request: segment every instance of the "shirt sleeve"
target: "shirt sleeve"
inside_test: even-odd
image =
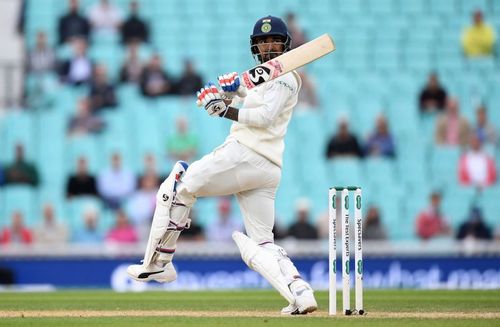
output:
[[[289,78],[280,78],[264,86],[266,89],[264,96],[264,104],[261,106],[256,108],[248,109],[243,108],[239,109],[238,122],[241,123],[257,127],[269,127],[274,121],[286,103],[297,91],[297,82],[293,75],[289,75]]]

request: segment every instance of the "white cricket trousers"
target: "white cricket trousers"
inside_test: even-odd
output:
[[[235,140],[227,140],[225,143],[189,166],[180,183],[177,187],[177,200],[191,208],[198,197],[221,196],[235,194],[237,198],[244,220],[244,225],[248,236],[257,243],[272,242],[274,238],[272,232],[275,216],[275,194],[280,181],[281,173],[281,168],[264,157],[258,154]]]

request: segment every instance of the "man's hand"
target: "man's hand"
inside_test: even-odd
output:
[[[226,111],[227,111],[227,107],[219,92],[217,88],[213,83],[210,82],[197,92],[197,97],[198,99],[197,104],[204,107],[210,116],[218,116],[223,117]]]
[[[225,100],[232,100],[236,94],[237,95],[242,98],[247,95],[246,89],[240,84],[240,80],[239,75],[235,72],[230,73],[222,75],[218,77],[219,84],[222,89],[222,98]]]

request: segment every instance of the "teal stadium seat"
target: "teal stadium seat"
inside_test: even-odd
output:
[[[459,4],[461,11],[462,15],[468,15],[470,16],[474,11],[479,9],[486,13],[490,12],[490,1],[486,0],[459,0]],[[492,3],[496,2],[493,0]]]
[[[65,150],[66,142],[65,140],[68,123],[65,116],[55,110],[38,112],[36,117],[37,127],[35,132],[38,149],[35,162],[39,172],[43,185],[47,185],[51,186],[63,184],[66,170],[65,164],[66,160]]]
[[[485,220],[489,225],[495,229],[498,229],[500,226],[500,201],[497,200],[500,198],[500,188],[497,181],[497,185],[484,189],[481,194],[478,198],[477,204],[481,209],[482,207]]]
[[[428,2],[433,0],[414,0],[410,1],[407,1],[401,4],[400,5],[400,11],[402,14],[414,16],[418,16],[425,15],[427,14],[429,10],[429,6]]]
[[[458,2],[457,0],[442,0],[438,1],[429,1],[430,9],[431,13],[434,14],[441,15],[444,17],[449,17],[458,14],[459,9]]]
[[[437,187],[445,189],[449,187],[455,187],[458,183],[458,163],[461,152],[458,147],[445,147],[435,146],[432,150],[430,161],[430,168],[432,180],[432,184]]]
[[[370,5],[371,13],[378,16],[383,17],[395,15],[398,10],[398,6],[399,2],[395,0],[378,0],[369,3]]]
[[[398,137],[405,134],[408,135],[417,135],[416,132],[418,129],[418,111],[416,103],[416,97],[411,98],[404,96],[396,96],[390,100],[386,111],[388,120],[390,124],[391,131]]]
[[[364,164],[364,173],[368,182],[377,189],[393,188],[397,186],[396,180],[397,174],[396,167],[395,163],[393,159],[383,158],[370,157],[365,159]]]
[[[65,153],[66,155],[65,165],[63,171],[67,174],[75,171],[76,169],[77,160],[81,157],[86,157],[89,171],[94,174],[101,170],[104,165],[105,159],[101,158],[99,148],[103,145],[98,138],[94,136],[83,136],[81,137],[73,138],[67,140]]]
[[[22,110],[16,110],[10,111],[4,116],[4,135],[3,148],[0,154],[0,162],[11,162],[14,160],[15,150],[15,145],[20,144],[24,145],[25,157],[29,160],[33,160],[35,157],[37,149],[35,141],[35,121],[33,115],[26,111]]]
[[[489,121],[495,126],[496,126],[497,130],[500,130],[500,110],[496,109],[500,107],[500,95],[497,91],[497,93],[490,93],[490,94],[486,102],[487,106],[487,113]]]
[[[35,211],[38,223],[41,219],[42,215],[44,206],[48,204],[52,205],[54,209],[55,213],[57,219],[62,223],[68,224],[68,220],[66,216],[66,184],[64,183],[63,185],[59,185],[55,188],[42,186],[38,190],[38,198],[35,205]]]
[[[37,197],[37,193],[35,188],[31,186],[17,185],[12,185],[4,187],[4,215],[9,223],[10,225],[11,218],[13,213],[18,211],[22,213],[24,220],[25,224],[31,226],[35,222],[37,217],[35,205]]]
[[[470,209],[473,204],[476,195],[476,191],[474,188],[456,187],[449,187],[444,190],[443,195],[442,204],[442,208],[443,212],[449,221],[448,221],[455,230],[458,228],[461,223],[467,219]]]
[[[328,161],[327,166],[328,180],[330,185],[334,186],[343,185],[351,185],[364,186],[365,179],[362,171],[361,164],[360,160],[355,158],[335,158]]]
[[[75,197],[67,201],[66,210],[66,215],[68,224],[73,231],[84,227],[83,218],[85,212],[91,209],[96,211],[98,215],[98,226],[101,226],[102,222],[102,215],[104,211],[103,205],[100,200],[94,197],[86,196],[78,196],[80,197]]]
[[[336,0],[336,4],[339,14],[344,15],[358,16],[362,14],[367,11],[365,4],[362,0],[345,1],[337,0]]]
[[[379,96],[371,95],[367,94],[367,95],[358,98],[354,107],[352,118],[350,125],[351,130],[355,132],[363,139],[367,137],[373,131],[375,124],[376,119],[380,116],[384,114],[384,103],[383,99]],[[364,93],[360,90],[360,94]]]

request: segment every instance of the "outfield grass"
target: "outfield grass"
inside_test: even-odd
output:
[[[333,318],[326,315],[328,301],[326,292],[317,292],[320,311],[306,316],[279,317],[279,309],[286,304],[277,293],[270,291],[200,292],[170,292],[116,293],[109,291],[62,291],[50,293],[0,293],[0,326],[89,326],[149,326],[153,325],[188,326],[302,326],[326,326],[333,323],[337,326],[408,326],[418,325],[435,326],[500,326],[500,291],[419,291],[395,290],[387,291],[371,290],[365,292],[365,308],[368,315],[347,317],[340,315]],[[340,309],[340,295],[338,305]]]

